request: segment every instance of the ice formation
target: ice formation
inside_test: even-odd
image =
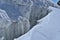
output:
[[[13,5],[7,4],[0,4],[0,10],[1,8],[0,13],[1,11],[0,16],[1,16],[0,21],[0,29],[3,27],[2,31],[3,29],[3,34],[1,30],[0,32],[1,32],[0,36],[4,36],[4,40],[13,40],[13,39],[18,37],[22,35],[23,34],[24,34],[29,31],[30,27],[29,20],[27,18],[20,14],[19,9],[14,7]],[[10,21],[9,22],[9,20],[10,20]],[[7,26],[7,24],[8,24],[8,25]],[[2,27],[1,28],[1,26],[2,26]]]
[[[31,28],[37,24],[37,20],[41,19],[42,18],[45,17],[47,14],[52,11],[50,9],[48,9],[49,6],[56,7],[56,8],[60,8],[59,6],[48,0],[0,0],[0,15],[1,17],[0,17],[0,29],[2,29],[2,30],[0,30],[0,37],[3,37],[4,38],[4,40],[13,40],[15,38],[19,37],[20,36],[26,33],[26,32],[28,32]],[[1,27],[1,26],[3,26]],[[3,27],[3,28],[2,28]],[[3,31],[3,32],[2,31]],[[4,36],[4,37],[3,36]]]

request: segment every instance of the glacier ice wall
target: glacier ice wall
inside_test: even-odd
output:
[[[60,8],[52,2],[48,0],[32,0],[33,4],[31,8],[30,17],[30,19],[29,19],[31,27],[32,27],[37,24],[37,20],[40,19],[45,16],[49,13],[49,11],[48,7],[50,6],[58,8]]]
[[[0,38],[3,37],[4,37],[4,40],[13,40],[13,39],[18,37],[22,35],[23,34],[24,34],[29,31],[30,27],[30,25],[28,19],[24,17],[20,16],[19,15],[18,21],[14,21],[10,20],[10,22],[7,17],[8,16],[10,18],[4,10],[0,10],[0,14],[1,12],[0,16],[1,18],[0,19]],[[1,15],[2,15],[3,16],[1,16]],[[4,15],[5,15],[5,16],[4,17]]]
[[[0,0],[0,9],[3,9],[1,10],[0,11],[0,21],[1,19],[0,24],[0,29],[1,29],[3,30],[0,30],[0,37],[4,37],[3,36],[5,37],[4,40],[13,40],[13,39],[18,37],[24,34],[30,30],[31,28],[37,24],[37,20],[41,19],[42,18],[48,14],[50,12],[48,8],[50,6],[54,7],[59,8],[59,6],[54,4],[54,3],[51,2],[47,0]],[[2,12],[2,13],[1,14],[1,12]],[[2,28],[2,27],[3,27],[4,28]]]

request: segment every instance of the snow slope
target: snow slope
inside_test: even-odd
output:
[[[20,37],[14,40],[60,40],[60,17],[59,19],[60,13],[60,9],[55,8],[51,7],[49,7],[49,9],[53,9],[53,11],[47,15],[47,16],[43,18],[39,21],[40,23],[35,26],[28,32]]]
[[[33,39],[31,40],[60,40],[60,17],[59,19],[60,13],[60,9],[52,8],[51,7],[49,8],[54,10],[53,11],[47,15],[45,19],[43,17],[42,21],[43,20],[42,22],[37,25],[39,26],[36,26],[35,30],[31,33],[33,33],[31,38]]]

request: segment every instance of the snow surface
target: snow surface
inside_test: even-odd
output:
[[[53,11],[43,18],[39,21],[40,23],[35,26],[28,32],[20,37],[14,40],[60,40],[60,17],[59,19],[60,13],[60,9],[55,8],[51,7],[49,7],[49,9],[53,9]]]

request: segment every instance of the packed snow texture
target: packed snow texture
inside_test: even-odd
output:
[[[52,10],[47,8],[50,6],[57,8],[60,8],[59,6],[55,4],[50,1],[46,0],[0,0],[0,38],[6,40],[14,40],[14,38],[17,38],[23,35],[23,34],[27,35],[25,33],[29,34],[26,32],[29,32],[29,30],[37,24],[37,20],[41,19],[46,16],[47,16],[47,13],[48,15],[51,11]],[[26,35],[25,37],[27,37]],[[24,37],[23,39],[25,39]],[[29,39],[28,37],[27,39]],[[35,28],[33,28],[33,29],[34,29]],[[31,36],[31,33],[30,34]]]

